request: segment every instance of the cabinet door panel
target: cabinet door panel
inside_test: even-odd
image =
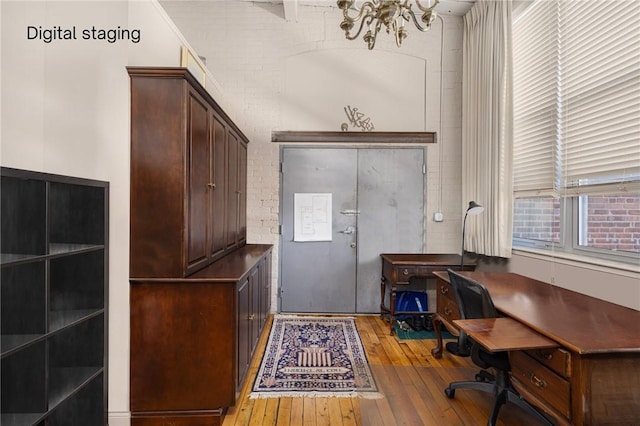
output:
[[[239,142],[237,137],[233,132],[229,132],[227,136],[228,156],[228,174],[227,219],[227,247],[232,247],[236,245],[238,233],[238,207],[239,183],[238,156]]]
[[[188,122],[187,135],[189,148],[188,153],[188,223],[186,227],[187,231],[187,271],[195,271],[208,261],[207,239],[208,199],[210,176],[209,170],[210,162],[208,123],[208,112],[206,106],[194,93],[190,93],[188,108]]]
[[[250,348],[252,349],[256,346],[261,328],[260,319],[260,308],[261,290],[263,285],[261,273],[263,267],[262,263],[250,273],[249,281],[250,279],[251,297],[251,308],[250,321],[251,333]]]
[[[235,348],[235,328],[230,319],[234,317],[234,300],[236,288],[231,285],[220,285],[192,282],[183,285],[172,282],[167,284],[138,284],[131,286],[131,393],[130,406],[132,412],[206,410],[232,406],[235,402],[235,392],[232,355]]]
[[[212,192],[211,203],[211,226],[212,230],[210,251],[213,258],[223,252],[226,246],[225,224],[226,204],[226,195],[225,190],[227,186],[226,170],[227,160],[227,128],[219,118],[214,115],[212,119],[212,148],[213,153],[212,164],[212,180],[215,185]]]
[[[247,145],[241,141],[238,145],[238,217],[237,242],[241,244],[246,241],[246,203],[247,181]]]
[[[237,359],[237,366],[236,385],[238,390],[240,389],[250,361],[249,352],[250,354],[250,322],[249,318],[250,312],[250,289],[249,280],[245,279],[238,287],[238,336]]]

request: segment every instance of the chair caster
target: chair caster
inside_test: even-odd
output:
[[[444,391],[446,396],[451,399],[454,398],[455,394],[455,389],[453,389],[449,387],[446,387]]]
[[[475,381],[478,382],[493,382],[495,379],[495,377],[485,370],[482,370],[476,374],[475,377]]]

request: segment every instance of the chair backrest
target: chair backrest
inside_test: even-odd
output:
[[[496,318],[498,315],[488,290],[480,283],[468,277],[461,275],[450,269],[449,268],[448,273],[458,305],[462,319],[489,318]]]

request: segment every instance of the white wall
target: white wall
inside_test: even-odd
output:
[[[161,8],[152,1],[15,2],[1,1],[2,76],[0,161],[3,166],[110,181],[109,286],[109,407],[110,425],[129,424],[129,141],[130,129],[129,78],[125,67],[129,65],[162,66],[179,66],[182,38]],[[94,27],[105,29],[140,29],[142,36],[139,43],[123,40],[110,43],[104,40],[82,40],[80,31]],[[27,26],[76,28],[77,40],[53,40],[48,43],[27,37]],[[215,82],[210,82],[209,87],[216,88]]]

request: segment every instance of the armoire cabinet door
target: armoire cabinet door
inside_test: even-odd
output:
[[[226,247],[226,237],[225,232],[226,216],[226,195],[225,191],[227,179],[226,163],[227,157],[227,127],[224,123],[217,115],[212,114],[212,127],[211,148],[213,153],[211,174],[214,185],[212,192],[210,211],[211,212],[210,223],[212,231],[210,249],[211,257],[214,258],[223,253]]]
[[[203,100],[194,91],[189,91],[188,99],[187,122],[188,165],[187,169],[188,177],[188,222],[186,226],[187,234],[186,248],[187,262],[187,274],[200,269],[209,262],[209,252],[207,248],[208,241],[209,195],[211,191],[210,169],[209,112]]]
[[[237,339],[237,361],[236,384],[237,390],[241,387],[250,362],[251,338],[251,322],[250,318],[251,312],[251,288],[249,279],[244,279],[238,286],[238,307],[237,312],[238,318]]]
[[[227,247],[233,247],[237,244],[238,224],[239,195],[238,162],[238,153],[239,141],[237,137],[233,132],[229,132],[227,136],[228,162],[228,172],[227,177],[228,181],[227,208]]]
[[[238,215],[237,244],[242,245],[246,240],[246,203],[247,199],[246,195],[247,189],[247,145],[241,140],[238,145]]]

